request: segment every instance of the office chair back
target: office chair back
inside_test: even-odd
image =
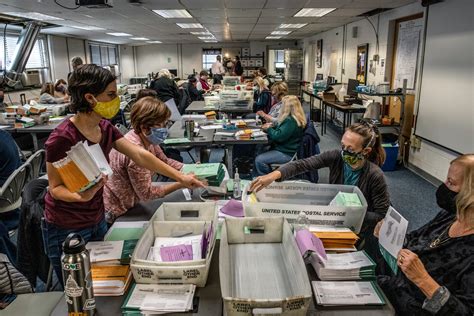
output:
[[[16,209],[20,207],[22,200],[22,191],[26,183],[27,176],[31,166],[27,163],[25,163],[12,173],[0,189],[0,213],[11,211]]]
[[[36,179],[44,172],[45,168],[44,166],[45,162],[45,150],[41,149],[34,153],[25,163],[30,165],[30,170],[27,176],[26,183],[30,182],[31,180]]]

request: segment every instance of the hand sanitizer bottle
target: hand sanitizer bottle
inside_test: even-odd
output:
[[[233,186],[233,197],[236,198],[236,199],[241,197],[241,189],[240,178],[237,167],[236,170],[234,177]]]
[[[301,211],[298,216],[293,225],[295,235],[298,230],[306,229],[309,229],[310,223],[310,221],[304,211]]]

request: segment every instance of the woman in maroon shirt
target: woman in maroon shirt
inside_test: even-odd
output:
[[[68,89],[71,96],[70,110],[76,114],[59,125],[52,133],[45,144],[49,187],[48,193],[45,197],[45,209],[43,227],[43,237],[50,260],[61,282],[61,273],[60,258],[62,251],[62,244],[69,233],[74,232],[80,233],[86,242],[93,240],[101,240],[107,231],[107,227],[104,215],[103,187],[107,179],[103,177],[101,181],[94,186],[82,192],[72,193],[66,188],[53,163],[65,157],[67,152],[76,144],[81,141],[87,141],[89,145],[99,144],[104,154],[108,158],[110,152],[113,148],[127,156],[138,165],[176,180],[186,187],[193,188],[204,185],[193,176],[185,175],[165,163],[146,150],[134,144],[122,137],[121,133],[107,119],[113,118],[119,110],[120,101],[117,95],[116,79],[109,71],[95,65],[85,65],[72,73],[69,79]]]

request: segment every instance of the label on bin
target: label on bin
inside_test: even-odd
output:
[[[250,313],[251,311],[251,304],[245,301],[233,301],[232,304],[232,308],[233,312],[244,313]]]
[[[292,311],[301,309],[305,307],[305,303],[304,299],[300,298],[297,299],[287,300],[284,306],[284,310]]]
[[[187,278],[188,279],[194,279],[199,277],[200,273],[201,272],[197,269],[192,269],[188,270],[183,270],[183,276]]]
[[[153,271],[150,269],[138,268],[137,271],[141,278],[150,279],[153,277]]]

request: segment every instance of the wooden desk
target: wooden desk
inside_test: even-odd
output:
[[[345,129],[352,124],[352,113],[365,113],[366,108],[364,106],[355,104],[349,105],[343,102],[335,101],[331,101],[323,100],[322,103],[321,129],[321,135],[326,134],[327,124],[326,110],[328,106],[331,110],[330,120],[332,120],[334,116],[334,112],[338,111],[343,113],[343,121],[342,132],[344,133]]]

